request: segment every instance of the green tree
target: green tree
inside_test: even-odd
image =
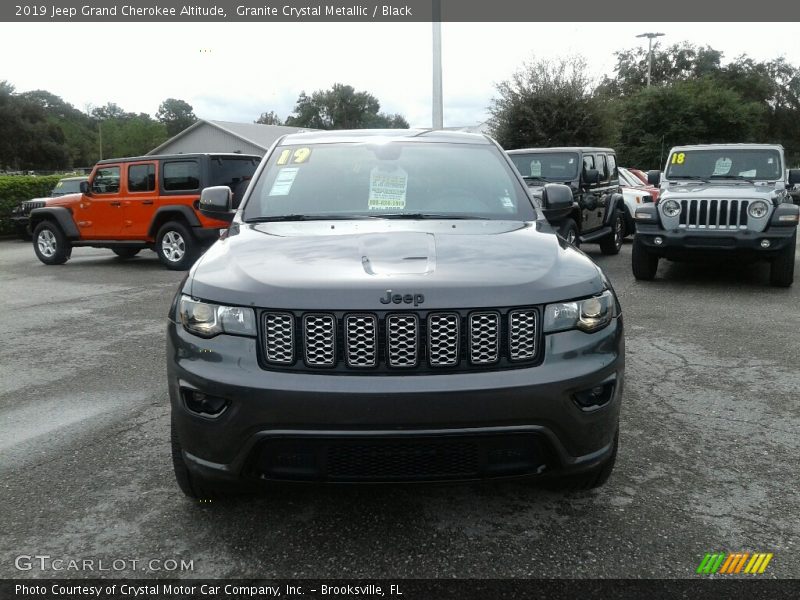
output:
[[[68,167],[70,163],[63,132],[58,124],[48,120],[46,110],[39,104],[15,92],[14,86],[4,80],[0,85],[0,167],[14,170],[25,169],[58,169]]]
[[[653,47],[651,85],[661,85],[698,78],[719,73],[721,69],[722,53],[708,46],[700,47],[686,42],[663,48],[656,42]],[[626,95],[637,92],[646,85],[648,56],[647,50],[643,45],[634,48],[614,52],[617,62],[613,79],[606,77],[599,87],[600,92],[615,95]]]
[[[102,128],[103,158],[115,158],[144,155],[169,137],[165,125],[156,121],[149,115],[145,113],[135,114],[130,113],[126,118],[104,120],[98,125]]]
[[[257,124],[276,125],[282,125],[284,124],[278,115],[273,111],[263,112],[258,119],[253,122]]]
[[[720,86],[714,78],[706,77],[698,80],[682,81],[666,86],[644,87],[621,102],[618,116],[620,125],[619,149],[624,163],[636,165],[643,168],[662,168],[667,151],[674,145],[702,143],[755,142],[762,140],[766,124],[764,107],[760,103],[743,99],[736,91]]]
[[[63,100],[58,96],[44,90],[36,90],[19,94],[25,99],[38,105],[45,111],[48,121],[60,128],[64,136],[64,141],[69,157],[69,166],[81,166],[85,167],[94,164],[98,157],[98,143],[96,126],[91,117]]]
[[[194,123],[198,120],[191,105],[181,99],[168,98],[161,103],[156,114],[156,118],[164,125],[169,136],[176,135]]]
[[[399,114],[389,115],[380,112],[380,104],[377,98],[367,92],[357,91],[351,86],[337,83],[328,90],[319,90],[308,96],[305,92],[301,92],[294,109],[294,115],[287,118],[285,125],[320,129],[407,128],[408,122]]]
[[[497,85],[498,97],[493,99],[490,108],[491,120],[490,125],[494,136],[505,149],[512,149],[534,146],[558,146],[603,144],[608,142],[610,131],[607,112],[603,100],[595,94],[591,79],[587,75],[588,70],[585,60],[579,56],[553,61],[541,60],[527,63],[508,80]]]
[[[685,83],[707,81],[699,86],[714,92],[708,101],[720,101],[725,94],[716,91],[732,92],[742,103],[741,110],[715,115],[703,112],[701,99],[696,99],[689,105],[696,113],[676,112],[674,122],[660,126],[658,136],[652,131],[643,131],[644,137],[637,142],[631,135],[631,123],[624,118],[617,119],[619,139],[628,153],[637,156],[661,154],[661,139],[673,138],[675,143],[686,143],[704,129],[709,138],[698,140],[707,142],[717,138],[716,125],[728,119],[735,121],[742,111],[757,114],[752,122],[732,126],[726,137],[729,142],[783,143],[790,164],[800,163],[800,70],[781,57],[766,61],[757,61],[744,54],[725,64],[721,52],[708,46],[701,47],[684,42],[664,48],[654,45],[652,88],[678,87],[674,94],[680,94]],[[647,54],[645,47],[640,47],[616,52],[617,62],[614,76],[605,78],[598,90],[618,112],[631,116],[631,107],[640,104],[642,89],[646,86]],[[645,149],[647,143],[656,145]]]

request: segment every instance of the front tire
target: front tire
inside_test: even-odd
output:
[[[649,281],[654,279],[658,268],[659,257],[651,253],[636,235],[633,242],[632,257],[632,268],[634,277],[638,280],[644,280]]]
[[[580,245],[579,231],[576,222],[572,219],[566,219],[560,228],[559,233],[563,239],[578,249]]]
[[[200,251],[200,245],[186,225],[177,221],[170,221],[160,228],[156,237],[155,249],[161,262],[170,270],[188,270],[193,264],[199,255]]]
[[[600,241],[600,249],[603,254],[608,255],[615,255],[619,253],[621,249],[625,235],[625,220],[624,216],[620,211],[616,211],[612,223],[612,233]]]
[[[770,282],[772,286],[779,287],[791,287],[794,277],[795,255],[797,236],[797,231],[795,231],[788,245],[771,261],[770,270]]]
[[[41,222],[35,227],[33,235],[33,244],[36,255],[42,263],[49,265],[57,265],[64,264],[71,257],[71,245],[61,229],[58,225],[51,221],[46,220]]]

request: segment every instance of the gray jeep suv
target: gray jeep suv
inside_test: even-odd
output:
[[[303,133],[282,137],[262,161],[238,209],[232,211],[230,189],[219,187],[204,189],[199,206],[207,215],[232,221],[228,232],[197,261],[178,292],[168,315],[168,379],[172,413],[172,450],[177,483],[188,496],[202,498],[231,489],[241,482],[301,481],[328,482],[451,480],[531,476],[585,489],[603,484],[615,463],[624,368],[623,324],[619,305],[608,279],[590,259],[554,233],[538,204],[555,213],[572,210],[572,191],[559,184],[547,186],[536,202],[501,148],[486,136],[419,130]]]
[[[644,205],[635,210],[636,232],[632,253],[632,272],[637,279],[650,280],[655,277],[660,257],[672,260],[691,260],[701,256],[721,256],[752,260],[761,259],[770,262],[770,281],[773,286],[788,287],[793,283],[799,211],[787,189],[800,182],[800,170],[785,171],[784,150],[780,145],[758,144],[713,144],[675,147],[671,149],[664,174],[655,170],[648,173],[650,183],[661,187],[659,202],[654,205]]]

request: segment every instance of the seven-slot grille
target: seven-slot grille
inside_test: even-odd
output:
[[[44,207],[46,205],[45,201],[26,201],[22,203],[22,212],[26,214],[30,213],[31,211],[35,209]]]
[[[297,314],[284,311],[266,311],[262,313],[262,344],[265,363],[277,367],[363,369],[425,369],[513,367],[516,363],[536,361],[539,353],[538,309],[531,308],[466,311],[436,311],[416,313],[326,313],[308,312]]]
[[[730,229],[746,229],[748,222],[748,214],[747,210],[749,201],[745,200],[726,200],[708,199],[698,200],[681,200],[681,210],[679,226],[689,228]]]

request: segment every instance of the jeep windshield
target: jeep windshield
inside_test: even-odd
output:
[[[672,180],[702,180],[706,181],[723,180],[742,180],[746,181],[763,180],[777,181],[783,178],[783,169],[779,152],[774,149],[757,149],[713,148],[715,149],[677,150],[670,155],[665,177]]]
[[[578,154],[570,152],[554,152],[550,153],[510,154],[510,158],[526,181],[560,182],[573,180],[577,177],[579,160]]]
[[[494,145],[478,144],[389,141],[385,143],[337,143],[283,146],[275,149],[259,176],[244,206],[243,217],[246,222],[363,219],[458,219],[536,220],[536,213],[526,192],[499,150]]]

